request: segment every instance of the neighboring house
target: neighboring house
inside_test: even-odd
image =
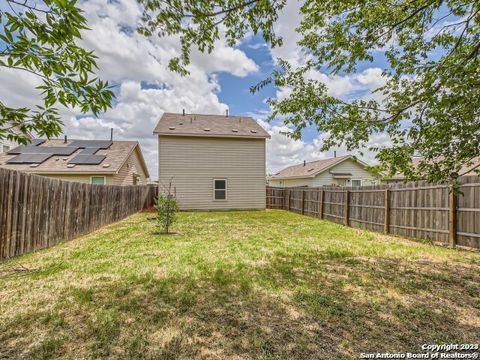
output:
[[[6,153],[0,154],[0,167],[59,179],[86,183],[120,185],[139,185],[147,184],[149,177],[149,173],[138,142],[134,141],[61,140],[52,140],[34,139],[30,145],[17,147]]]
[[[164,113],[153,132],[158,135],[159,145],[159,186],[165,186],[172,179],[180,209],[184,210],[264,209],[266,205],[266,139],[271,136],[251,117]]]
[[[3,140],[0,140],[0,153],[5,153],[7,152],[18,145],[18,144],[10,140],[5,139],[1,139]]]
[[[0,154],[5,153],[18,146],[19,145],[18,143],[11,140],[5,139],[0,139]],[[31,139],[33,139],[32,135],[29,133],[28,132],[28,137]]]
[[[350,155],[346,156],[336,157],[327,159],[304,163],[287,167],[269,178],[269,185],[275,187],[293,187],[298,186],[313,187],[334,185],[339,186],[354,186],[371,185],[377,183],[371,173],[366,170],[368,165]]]
[[[480,170],[480,156],[472,160],[470,164],[466,165],[463,165],[458,173],[458,176],[472,176],[479,175],[478,171]],[[405,183],[405,177],[403,173],[398,173],[392,177],[383,180],[386,184]],[[412,159],[412,165],[416,168],[420,162],[425,158],[422,157],[416,157]]]

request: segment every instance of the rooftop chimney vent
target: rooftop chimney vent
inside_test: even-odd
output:
[[[306,166],[306,160],[304,160],[303,165],[304,166]]]
[[[182,109],[182,115],[185,116],[185,109]]]
[[[229,117],[229,111],[230,110],[226,109],[226,117]]]

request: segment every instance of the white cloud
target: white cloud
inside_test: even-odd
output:
[[[64,131],[69,137],[92,139],[109,138],[110,128],[114,128],[115,138],[140,141],[152,178],[157,178],[157,140],[152,133],[155,126],[164,111],[180,112],[183,108],[188,112],[213,113],[223,113],[228,106],[220,102],[218,95],[220,87],[215,74],[219,72],[228,72],[236,76],[243,77],[258,70],[257,65],[240,50],[228,47],[221,39],[211,54],[202,54],[194,50],[191,57],[190,76],[183,77],[167,69],[168,60],[179,54],[180,44],[177,37],[161,38],[154,36],[150,40],[135,32],[141,13],[137,0],[88,0],[79,4],[88,20],[89,30],[83,32],[82,45],[89,49],[94,50],[99,67],[98,76],[116,85],[117,98],[114,107],[97,118],[91,116],[75,117],[79,112],[65,109],[61,109],[65,125]],[[9,106],[33,106],[38,103],[39,96],[34,88],[38,83],[38,79],[23,72],[3,71],[0,74],[0,98]]]
[[[61,109],[65,124],[65,133],[71,137],[90,139],[108,138],[113,127],[115,139],[139,140],[153,178],[157,178],[157,140],[151,132],[164,111],[180,112],[183,108],[188,112],[213,113],[223,113],[228,106],[220,101],[217,95],[221,89],[214,73],[223,71],[242,77],[257,71],[259,67],[240,50],[227,47],[220,39],[213,54],[203,54],[193,50],[189,76],[183,77],[167,69],[167,61],[180,53],[178,38],[163,38],[153,37],[148,40],[134,31],[141,13],[137,0],[90,0],[80,3],[89,21],[90,31],[84,32],[83,44],[98,56],[99,76],[117,85],[116,90],[118,94],[114,108],[109,110],[99,118],[88,116],[76,119],[76,111]],[[345,149],[331,149],[328,154],[319,151],[324,135],[320,135],[310,142],[294,140],[279,133],[288,129],[284,126],[262,122],[272,136],[267,145],[268,170],[274,172],[290,164],[330,157],[335,150],[338,156],[346,153]],[[38,94],[34,88],[39,83],[37,78],[27,73],[1,70],[0,75],[0,98],[10,106],[33,106],[38,99]],[[280,57],[288,59],[296,66],[300,65],[305,59],[296,43],[300,38],[294,28],[300,23],[300,2],[290,1],[286,6],[276,26],[279,33],[284,38],[284,47],[271,49],[272,58]],[[316,72],[309,74],[326,84],[332,96],[348,96],[359,91],[370,90],[382,85],[381,69],[371,68],[360,73],[343,76],[332,76]],[[387,144],[388,139],[379,136],[371,141]],[[276,96],[281,97],[288,95],[289,89],[280,89]],[[253,48],[260,48],[263,42],[249,46]],[[373,156],[367,153],[365,158],[371,161]]]
[[[267,172],[273,174],[288,166],[301,163],[304,161],[314,161],[333,157],[335,152],[337,157],[349,154],[354,155],[371,165],[376,164],[375,153],[367,149],[371,147],[381,147],[390,145],[390,140],[387,134],[375,134],[366,145],[364,149],[350,152],[344,147],[333,147],[327,152],[319,151],[327,134],[320,134],[310,142],[300,140],[296,140],[283,134],[291,130],[285,126],[268,123],[262,120],[258,120],[271,136],[271,139],[267,140]]]
[[[278,20],[274,25],[275,33],[283,38],[283,46],[274,48],[271,49],[271,54],[273,59],[281,58],[290,62],[292,66],[296,67],[302,65],[307,59],[304,53],[302,53],[301,49],[296,43],[301,40],[301,35],[295,30],[300,24],[302,17],[300,13],[300,9],[304,1],[287,1],[286,5],[279,14]]]
[[[334,75],[328,75],[318,71],[312,70],[305,75],[307,79],[317,80],[326,85],[328,95],[340,98],[346,98],[352,95],[363,98],[370,98],[373,96],[371,92],[385,84],[386,80],[382,73],[382,69],[375,67],[371,68],[368,68],[360,73],[342,76]],[[277,89],[276,98],[279,99],[283,99],[291,94],[291,89],[287,87]]]

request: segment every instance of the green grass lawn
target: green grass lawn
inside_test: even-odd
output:
[[[273,210],[264,212],[180,212],[175,236],[157,235],[154,223],[146,219],[152,214],[138,214],[82,238],[0,264],[0,358],[67,359],[100,358],[123,359],[357,359],[360,352],[415,351],[424,343],[478,343],[480,331],[480,254],[453,250],[376,234],[286,212]]]

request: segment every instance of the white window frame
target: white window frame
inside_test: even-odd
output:
[[[359,187],[360,185],[361,187],[363,182],[362,179],[351,179],[351,186],[354,187],[353,182],[355,181],[359,181],[360,183]]]
[[[94,184],[93,182],[93,178],[103,178],[103,182],[104,180],[103,184],[95,184],[98,185],[106,185],[106,178],[107,177],[103,176],[93,175],[95,176],[90,176],[90,184]]]
[[[213,195],[213,201],[227,201],[228,199],[228,179],[224,178],[214,178],[212,182],[212,186],[213,192],[212,197]],[[225,199],[216,199],[215,194],[216,189],[215,186],[215,182],[217,181],[225,181]],[[220,190],[224,190],[222,189],[217,189]]]

